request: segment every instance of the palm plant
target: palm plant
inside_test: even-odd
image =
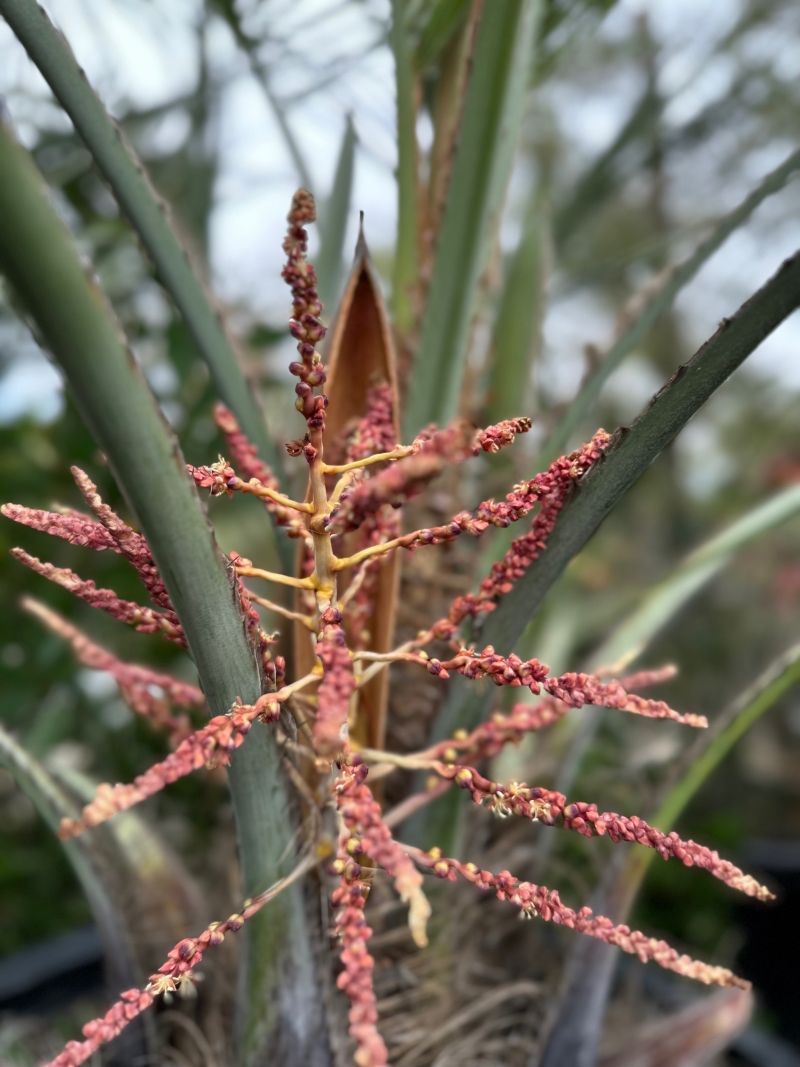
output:
[[[796,151],[743,198],[685,260],[661,272],[628,312],[566,410],[534,411],[527,391],[541,318],[547,236],[546,159],[526,209],[524,234],[508,266],[482,365],[473,345],[476,320],[491,313],[485,286],[507,187],[525,129],[529,96],[552,62],[566,13],[526,1],[392,5],[390,39],[397,74],[398,224],[389,315],[362,233],[349,277],[340,283],[346,215],[351,196],[355,134],[348,122],[323,223],[319,283],[307,257],[306,225],[316,220],[313,196],[300,189],[290,209],[284,275],[292,291],[296,407],[306,422],[305,435],[289,441],[284,465],[222,323],[137,159],[38,6],[25,0],[0,0],[0,10],[50,84],[142,244],[212,382],[225,459],[187,468],[101,291],[86,273],[27,156],[7,126],[0,139],[0,263],[17,299],[57,363],[139,529],[120,520],[80,468],[73,475],[91,514],[6,505],[7,519],[132,563],[155,606],[142,606],[19,549],[17,559],[117,619],[189,651],[200,686],[121,660],[36,600],[24,606],[69,644],[81,664],[111,672],[130,708],[167,732],[175,749],[128,785],[102,786],[83,799],[75,782],[59,782],[6,734],[2,757],[62,836],[106,936],[109,958],[134,987],[52,1062],[77,1065],[124,1031],[139,1051],[153,1041],[142,1013],[161,997],[188,990],[204,953],[244,926],[236,1020],[222,1039],[241,1062],[386,1064],[389,1053],[379,1029],[364,907],[383,869],[407,906],[412,940],[424,947],[430,911],[421,870],[453,882],[459,875],[520,909],[590,935],[603,952],[580,969],[581,997],[563,996],[543,1062],[592,1062],[608,986],[611,945],[706,983],[748,988],[729,968],[695,961],[623,924],[647,864],[631,860],[606,889],[608,917],[568,908],[554,890],[452,858],[464,842],[464,792],[493,811],[637,844],[707,870],[727,885],[764,900],[771,892],[713,851],[673,832],[671,822],[740,733],[796,680],[799,658],[794,648],[695,747],[652,824],[566,798],[597,724],[587,717],[576,729],[554,788],[500,783],[474,765],[514,763],[506,747],[562,720],[569,708],[604,707],[704,728],[707,721],[631,691],[668,680],[674,669],[645,669],[616,681],[667,620],[745,544],[797,513],[800,494],[790,486],[699,550],[594,654],[592,671],[554,675],[535,656],[516,655],[547,594],[615,505],[709,398],[800,304],[800,254],[792,257],[678,369],[627,430],[595,435],[564,457],[605,381],[724,240],[798,170]],[[245,901],[230,918],[180,939],[158,971],[143,980],[97,844],[103,822],[204,765],[228,767]],[[460,543],[497,529],[489,554],[464,551],[487,577],[407,641],[395,641],[402,548],[412,551],[410,571],[432,546],[455,543],[441,566],[458,575]],[[196,490],[211,496],[256,495],[273,520],[259,547],[267,566],[257,566],[233,549],[220,553]],[[423,747],[391,748],[391,666],[448,680]],[[258,38],[233,5],[215,5],[273,100],[300,172],[304,153],[260,60]],[[454,499],[513,490],[435,523],[424,488],[443,477]],[[539,475],[504,449],[531,428],[533,415],[540,431]],[[490,681],[545,697],[498,711]],[[423,97],[435,130],[423,169],[415,131]],[[319,900],[343,952],[336,982]],[[342,296],[327,340],[320,293]],[[567,203],[552,224],[565,250],[574,212]],[[351,1046],[346,1044],[335,984],[348,995]],[[504,531],[533,511],[531,529],[512,542]],[[603,180],[575,193],[584,212]],[[273,583],[269,599],[248,588],[245,578]],[[392,806],[386,801],[401,770],[411,772]],[[174,707],[211,713],[200,727]],[[404,532],[400,516],[415,510],[424,521]],[[576,1028],[573,1013],[589,999],[588,1024]],[[486,412],[495,423],[479,432],[470,420]],[[487,456],[476,478],[465,460]],[[653,115],[653,86],[639,109]]]

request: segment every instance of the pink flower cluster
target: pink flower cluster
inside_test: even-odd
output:
[[[348,711],[351,697],[356,687],[351,658],[344,631],[341,626],[342,612],[330,608],[323,617],[324,628],[315,649],[322,665],[323,677],[318,692],[317,714],[313,731],[315,749],[322,755],[333,756],[346,745]]]
[[[343,967],[336,984],[347,996],[350,1002],[349,1017],[349,1032],[356,1044],[355,1061],[358,1067],[384,1067],[388,1062],[388,1053],[384,1042],[377,1028],[378,1015],[372,977],[375,962],[366,945],[372,933],[363,914],[369,887],[362,877],[362,868],[343,848],[333,867],[334,873],[341,874],[341,883],[333,893],[332,902],[336,910],[335,931],[341,941],[342,947],[340,956]]]
[[[381,383],[370,388],[367,395],[367,413],[358,423],[348,443],[345,459],[348,463],[390,451],[395,447],[396,439],[392,402],[392,391],[389,383]],[[359,578],[359,586],[347,609],[347,629],[351,644],[357,651],[368,646],[370,621],[373,614],[380,580],[380,568],[386,560],[377,558],[362,563],[364,573]],[[366,517],[358,532],[357,550],[394,539],[399,534],[400,516],[396,509],[383,507]],[[367,476],[368,469],[362,473]]]
[[[321,430],[324,426],[325,412],[328,402],[324,395],[314,395],[314,389],[326,382],[325,370],[314,347],[325,337],[326,329],[319,318],[323,308],[318,296],[316,275],[313,266],[306,260],[307,234],[304,225],[317,219],[313,196],[305,190],[299,190],[294,197],[288,217],[289,227],[283,246],[288,258],[281,275],[291,288],[293,299],[293,317],[290,323],[290,331],[297,341],[301,362],[293,362],[288,366],[291,373],[300,379],[295,388],[297,396],[296,406],[306,420],[309,430]],[[309,452],[307,458],[314,459]]]
[[[366,401],[366,414],[359,421],[349,440],[347,450],[347,462],[351,462],[393,450],[396,443],[396,435],[392,399],[392,390],[389,383],[383,382],[371,387],[368,391]]]
[[[66,509],[56,512],[34,509],[11,503],[0,506],[0,511],[5,517],[36,530],[61,538],[72,544],[98,551],[108,550],[120,552],[116,541],[101,523],[72,509]]]
[[[551,696],[546,696],[535,704],[520,703],[513,706],[508,714],[497,712],[470,733],[459,731],[450,739],[440,742],[430,750],[432,755],[451,763],[493,758],[508,744],[517,744],[526,733],[534,732],[554,724],[570,710],[571,705]],[[665,667],[641,671],[622,679],[618,684],[624,689],[642,688],[669,680],[676,672],[675,666],[670,665]],[[618,709],[651,717],[671,717],[671,715],[654,716],[652,711],[661,711],[661,702],[646,702],[644,707],[640,706],[641,698],[637,697]],[[695,717],[699,726],[701,717]]]
[[[86,1042],[70,1041],[62,1052],[45,1067],[78,1067],[104,1044],[120,1034],[131,1021],[152,1005],[156,996],[176,990],[186,983],[191,984],[195,978],[195,969],[202,960],[205,950],[222,944],[226,933],[239,931],[247,920],[259,911],[286,885],[287,879],[244,903],[241,913],[235,913],[223,922],[212,922],[198,937],[182,939],[169,953],[167,960],[150,978],[147,987],[142,991],[133,989],[121,994],[121,999],[101,1018],[90,1021],[82,1028]]]
[[[255,705],[235,705],[229,714],[212,718],[206,726],[185,738],[167,758],[151,767],[128,784],[121,783],[114,786],[104,783],[98,787],[94,798],[83,810],[79,819],[62,818],[58,836],[63,840],[77,835],[89,827],[96,826],[119,812],[126,810],[181,778],[204,766],[227,765],[233,751],[242,744],[256,717],[268,723],[278,719],[280,693],[262,696]]]
[[[648,699],[629,693],[618,680],[604,682],[596,676],[583,673],[569,672],[557,677],[548,677],[549,668],[535,659],[524,661],[514,654],[506,658],[497,654],[492,646],[488,646],[481,652],[462,648],[454,658],[443,662],[435,658],[424,660],[430,673],[445,680],[453,669],[470,680],[488,677],[498,686],[526,686],[536,695],[543,689],[562,704],[575,708],[587,705],[603,706],[627,711],[650,718],[667,719],[704,729],[708,724],[706,717],[689,713],[681,714],[670,708],[664,701]],[[498,720],[484,725],[497,734]],[[520,712],[516,724],[510,729],[519,730],[524,712]],[[529,709],[536,722],[537,709]]]
[[[417,943],[426,944],[425,925],[428,915],[427,903],[421,895],[423,880],[410,858],[394,838],[383,820],[380,807],[366,783],[368,769],[359,755],[350,753],[340,762],[340,773],[334,786],[339,814],[350,834],[347,849],[350,855],[362,853],[368,856],[394,879],[395,886],[403,901],[410,904],[410,927]]]
[[[173,744],[177,744],[191,732],[191,724],[188,715],[174,716],[169,705],[206,708],[205,696],[198,687],[143,666],[124,662],[94,642],[60,615],[31,598],[25,598],[21,604],[52,630],[70,643],[77,660],[86,667],[110,673],[119,687],[122,697],[133,711],[168,731]],[[162,691],[162,696],[154,695],[154,686]]]
[[[73,592],[92,605],[133,626],[141,633],[160,633],[179,644],[186,645],[183,632],[145,539],[125,524],[101,499],[94,484],[80,468],[72,467],[71,471],[79,489],[99,522],[70,509],[55,513],[8,504],[3,506],[2,512],[6,517],[35,529],[52,534],[73,543],[99,551],[110,550],[122,555],[133,565],[152,600],[162,611],[157,611],[119,598],[111,590],[97,589],[93,582],[83,580],[66,568],[55,568],[18,549],[11,551],[21,562]]]
[[[488,453],[495,453],[512,444],[517,435],[526,433],[531,429],[532,423],[531,419],[526,417],[520,417],[515,419],[503,421],[478,432],[473,447],[473,454],[478,455],[481,450]]]
[[[95,1019],[85,1024],[82,1031],[87,1040],[81,1042],[70,1040],[63,1051],[45,1067],[79,1067],[105,1044],[120,1034],[124,1028],[140,1014],[152,1005],[154,997],[151,992],[132,989],[120,994],[120,1000],[114,1004],[102,1018]]]
[[[611,919],[601,916],[594,916],[590,908],[584,907],[577,912],[562,903],[557,892],[528,882],[520,882],[507,871],[495,875],[470,863],[463,864],[456,860],[442,857],[439,849],[426,853],[411,849],[417,862],[433,871],[439,877],[455,881],[458,874],[483,890],[493,890],[500,900],[507,900],[519,908],[526,917],[540,917],[618,947],[623,951],[637,956],[642,962],[653,961],[662,967],[706,984],[749,989],[750,983],[740,978],[724,967],[710,965],[680,954],[663,941],[648,937],[639,931],[631,931],[627,925],[614,925]]]
[[[538,501],[540,509],[527,533],[514,540],[502,560],[493,564],[489,576],[481,582],[479,594],[467,594],[455,600],[447,618],[434,625],[437,636],[451,636],[466,617],[493,610],[498,598],[508,593],[519,578],[545,548],[559,513],[576,483],[600,457],[610,441],[610,435],[600,429],[588,444],[567,456],[558,458],[546,472],[538,474],[531,480],[521,483],[499,503],[489,500],[479,506],[473,517],[456,516],[456,521],[474,535],[478,535],[490,525],[505,527],[525,516]]]
[[[176,643],[185,645],[185,639],[179,623],[173,620],[172,613],[161,612],[121,598],[111,590],[97,587],[92,580],[84,580],[68,568],[61,568],[32,556],[20,548],[13,548],[10,553],[18,560],[39,574],[68,590],[91,606],[100,609],[120,621],[132,626],[140,633],[153,634],[159,633]]]
[[[117,551],[129,561],[137,572],[148,593],[155,604],[166,611],[175,625],[179,624],[162,579],[157,569],[149,547],[144,537],[126,525],[100,497],[94,484],[80,468],[73,466],[71,472],[80,491],[89,506],[117,544]]]
[[[362,876],[362,868],[354,857],[364,856],[393,877],[395,886],[403,901],[409,904],[409,924],[416,944],[427,944],[425,929],[430,910],[422,889],[423,878],[405,851],[393,838],[382,817],[380,807],[366,784],[368,769],[358,755],[349,754],[340,763],[340,773],[334,786],[338,810],[349,836],[342,839],[338,858],[332,869],[343,878],[333,897],[333,904],[341,907],[336,919],[336,929],[342,939],[344,969],[337,982],[350,999],[350,1033],[357,1045],[355,1060],[359,1067],[381,1067],[388,1062],[386,1047],[376,1027],[378,1017],[372,979],[374,962],[367,950],[367,942],[372,933],[363,916],[367,888]]]
[[[483,777],[475,768],[463,766],[452,767],[439,764],[436,769],[443,778],[454,780],[460,787],[469,791],[476,803],[486,802],[490,809],[501,814],[513,814],[552,825],[561,817],[565,829],[574,830],[587,837],[608,835],[616,844],[620,841],[634,842],[657,851],[662,859],[677,858],[686,866],[697,866],[707,871],[730,887],[762,900],[774,899],[774,895],[765,887],[714,851],[691,840],[683,841],[676,832],[666,834],[636,816],[630,817],[611,812],[600,813],[596,805],[583,802],[568,803],[564,795],[556,791],[514,783],[506,787]]]

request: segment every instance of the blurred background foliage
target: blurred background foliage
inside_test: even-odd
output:
[[[512,475],[531,476],[542,444],[610,341],[632,297],[692,250],[711,227],[796,146],[800,85],[800,9],[790,0],[726,0],[722,3],[548,0],[540,23],[522,136],[496,242],[481,282],[461,404],[475,420],[531,414],[535,427],[512,460],[483,464],[478,477],[495,492]],[[390,5],[382,0],[112,0],[51,0],[45,5],[140,156],[221,301],[279,440],[294,435],[286,376],[288,303],[279,275],[282,222],[294,187],[308,183],[323,202],[332,189],[349,116],[355,132],[355,166],[345,248],[354,246],[360,209],[377,268],[390,292],[397,211],[394,65],[389,37]],[[559,671],[584,665],[607,634],[687,553],[778,489],[800,480],[800,323],[787,321],[717,394],[623,500],[564,577],[526,636],[530,651]],[[68,649],[16,607],[23,592],[42,597],[121,655],[192,675],[180,650],[107,622],[7,557],[14,543],[135,600],[137,580],[118,556],[87,553],[2,520],[0,536],[0,720],[38,757],[59,760],[105,781],[129,780],[165,751],[164,740],[129,712],[103,674],[76,668]],[[80,140],[8,29],[0,22],[0,88],[17,129],[50,184],[56,205],[93,263],[189,461],[210,462],[221,446],[209,412],[214,394],[207,373]],[[800,518],[747,545],[654,640],[645,663],[681,665],[664,695],[674,707],[713,716],[800,634]],[[629,421],[698,344],[800,244],[800,185],[789,183],[723,245],[613,375],[569,443]],[[112,506],[123,506],[102,459],[7,292],[0,299],[0,497],[35,507],[80,503],[68,471],[73,462],[88,469]],[[800,852],[800,694],[791,692],[759,722],[708,782],[681,820],[680,831],[745,861],[750,853],[779,881],[792,845]],[[59,848],[9,774],[0,770],[0,954],[89,922],[89,910]],[[764,968],[748,941],[749,913],[718,882],[675,865],[654,864],[632,920],[702,955]],[[614,810],[644,811],[683,743],[680,729],[607,716],[578,774],[580,795]],[[414,67],[420,175],[426,176],[443,73],[470,6],[457,0],[408,0],[403,29]],[[199,878],[232,817],[223,784],[195,776],[149,802],[147,812]],[[602,844],[560,835],[548,861],[566,897],[587,898],[609,857]],[[222,547],[262,559],[260,511],[238,499],[212,511]],[[515,763],[526,779],[549,784],[575,733],[566,725],[522,750]],[[763,1019],[797,1042],[800,1034],[764,981]],[[787,975],[800,953],[795,927],[768,966]],[[430,281],[422,233],[418,286]],[[419,326],[412,313],[405,343],[416,344]],[[322,213],[320,232],[337,222]]]

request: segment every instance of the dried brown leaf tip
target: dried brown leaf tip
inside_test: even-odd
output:
[[[469,646],[460,631],[463,622],[493,610],[546,547],[564,504],[607,447],[610,435],[600,429],[590,441],[498,499],[491,499],[437,527],[400,534],[399,517],[405,504],[447,466],[507,447],[531,426],[525,416],[478,431],[461,421],[444,428],[429,427],[408,445],[397,444],[391,388],[380,382],[368,393],[367,406],[330,463],[326,459],[326,372],[316,346],[325,334],[314,269],[308,262],[306,224],[316,218],[312,197],[302,189],[293,200],[284,248],[287,257],[283,275],[292,291],[292,329],[300,358],[289,365],[305,432],[288,450],[307,465],[309,491],[301,502],[284,495],[229,410],[218,406],[216,416],[231,458],[188,470],[198,485],[223,498],[237,491],[260,498],[280,528],[305,541],[307,566],[299,576],[262,570],[233,552],[229,561],[249,634],[265,666],[265,694],[252,705],[238,704],[181,740],[172,754],[127,785],[102,786],[79,819],[63,824],[63,836],[82,832],[200,767],[227,762],[257,719],[274,725],[297,693],[313,723],[300,722],[320,791],[339,811],[341,834],[333,869],[340,881],[333,898],[344,967],[338,982],[350,999],[350,1027],[358,1067],[382,1067],[389,1059],[379,1032],[364,907],[368,891],[368,870],[384,869],[408,907],[414,941],[424,945],[429,911],[422,871],[447,879],[462,877],[517,907],[523,915],[559,923],[705,983],[747,986],[729,971],[683,957],[664,943],[591,913],[566,907],[555,891],[431,852],[409,848],[394,838],[368,781],[370,763],[428,769],[444,783],[455,783],[499,815],[513,815],[657,850],[661,857],[704,868],[731,887],[764,900],[770,891],[704,846],[658,830],[637,817],[608,813],[545,788],[491,782],[472,765],[582,706],[601,705],[634,714],[704,728],[705,717],[683,713],[632,691],[665,679],[671,670],[645,671],[622,681],[579,672],[554,677],[540,661]],[[454,671],[469,681],[490,678],[497,686],[526,687],[541,699],[493,716],[470,734],[462,733],[423,752],[405,755],[359,746],[350,734],[359,690],[391,664],[403,661],[446,680]],[[372,568],[399,550],[429,549],[467,533],[476,538],[493,526],[503,528],[531,516],[531,521],[474,592],[457,598],[444,618],[434,620],[416,639],[387,652],[370,651],[358,637],[370,608]],[[18,551],[21,560],[95,605],[141,629],[182,641],[182,633],[144,540],[107,509],[86,477],[77,473],[79,485],[95,518],[68,512],[53,514],[7,505],[6,516],[88,548],[121,552],[136,567],[157,607],[146,609]],[[242,913],[177,946],[143,992],[131,991],[102,1019],[87,1025],[85,1043],[71,1043],[53,1065],[76,1067],[163,991],[191,978],[202,954],[269,900],[269,893],[244,905]],[[296,623],[314,647],[314,667],[292,682],[283,681],[284,661],[270,656],[271,639],[258,626],[257,603]],[[250,578],[303,591],[302,610],[292,611],[253,592],[243,583]],[[425,648],[436,640],[450,642],[450,659],[433,659]],[[294,878],[322,857],[312,841]],[[61,626],[79,656],[98,656]],[[131,673],[110,667],[122,686],[134,684]],[[177,692],[162,678],[158,684],[175,699]]]

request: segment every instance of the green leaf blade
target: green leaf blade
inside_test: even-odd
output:
[[[522,123],[540,8],[539,0],[496,0],[481,18],[472,69],[461,122],[461,130],[439,239],[420,343],[413,374],[404,435],[410,440],[428,422],[446,423],[456,412],[480,280],[486,265],[499,218]]]
[[[352,116],[348,115],[337,163],[333,186],[322,212],[323,220],[322,237],[316,263],[320,297],[325,308],[332,309],[338,298],[343,271],[345,237],[352,196],[356,141],[356,134]]]

